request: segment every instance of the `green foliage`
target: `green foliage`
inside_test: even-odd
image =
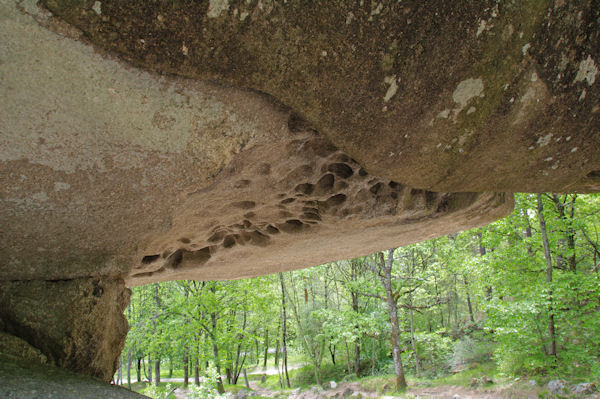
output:
[[[209,367],[206,371],[203,379],[199,385],[193,385],[188,388],[189,390],[188,399],[219,399],[227,397],[223,395],[219,395],[217,387],[217,382],[218,374],[215,367]]]
[[[449,374],[434,380],[419,380],[420,384],[428,386],[445,386],[443,385],[470,387],[474,378],[480,378],[485,376],[495,380],[497,375],[496,366],[493,362],[486,362],[488,363],[476,364],[472,364],[466,369],[462,371]]]
[[[485,307],[489,317],[487,325],[498,342],[495,358],[504,372],[515,374],[559,374],[565,376],[576,376],[583,371],[597,373],[600,333],[597,312],[600,283],[597,265],[599,257],[594,247],[598,245],[598,231],[599,221],[597,196],[543,196],[544,217],[547,223],[553,270],[553,283],[547,283],[544,257],[534,196],[519,195],[516,208],[511,216],[494,224],[484,231],[484,242],[495,249],[493,253],[486,255],[485,262],[489,270],[489,281],[496,291]],[[554,316],[558,357],[546,355],[550,340],[548,329],[550,310]],[[574,269],[567,263],[572,257]],[[530,237],[521,232],[531,231]]]
[[[316,384],[313,366],[306,366],[294,371],[290,377],[293,386],[300,387],[305,387]],[[320,370],[322,382],[336,381],[339,382],[345,378],[347,371],[343,364],[334,365],[332,364],[324,364]]]
[[[466,365],[476,363],[484,363],[490,361],[494,348],[494,344],[487,339],[479,339],[468,336],[465,336],[454,343],[454,348],[450,362],[451,367],[456,368],[462,365]]]
[[[175,395],[172,393],[173,387],[170,383],[165,385],[160,385],[158,386],[154,385],[150,385],[139,392],[143,393],[145,395],[155,399],[176,399]]]
[[[409,374],[429,378],[441,377],[447,383],[470,383],[470,374],[485,373],[491,360],[506,375],[558,376],[572,380],[589,379],[600,381],[600,226],[600,195],[541,195],[542,214],[546,225],[552,280],[547,280],[547,259],[544,249],[537,195],[522,194],[516,196],[515,210],[511,215],[488,226],[396,249],[391,268],[391,289],[398,313],[398,334],[403,364]],[[268,366],[273,367],[278,347],[278,373],[268,377],[265,385],[278,390],[282,380],[281,355],[283,308],[279,276],[266,276],[261,278],[233,281],[180,281],[134,287],[130,307],[125,311],[131,326],[122,360],[123,366],[131,359],[133,374],[138,358],[146,364],[140,377],[148,377],[148,361],[160,360],[163,378],[167,376],[165,369],[172,365],[180,378],[186,356],[191,376],[194,365],[198,363],[201,375],[207,373],[206,364],[235,380],[243,368],[260,372],[266,351]],[[356,378],[355,369],[358,363],[358,377],[373,374],[372,382],[394,372],[390,339],[392,325],[386,295],[375,266],[378,258],[372,255],[283,274],[286,299],[286,342],[290,361],[311,365],[290,372],[292,385],[305,386],[320,382]],[[552,315],[557,355],[548,354],[553,335],[549,328]],[[457,376],[447,373],[461,365],[471,368]],[[213,395],[210,390],[197,395]]]
[[[449,360],[453,355],[453,342],[451,338],[440,334],[436,332],[432,333],[426,332],[420,332],[416,334],[418,354],[419,353],[423,375],[432,378],[446,374],[449,369]],[[414,370],[414,357],[411,356],[407,361],[407,365]]]
[[[375,392],[382,393],[382,387],[387,386],[393,386],[394,382],[394,374],[385,374],[387,375],[371,376],[362,378],[359,382],[361,389],[367,392]]]

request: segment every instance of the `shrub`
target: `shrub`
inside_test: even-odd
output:
[[[467,364],[488,362],[490,360],[494,349],[494,344],[491,342],[484,339],[477,339],[467,336],[465,336],[455,343],[453,353],[450,359],[450,365],[452,368]]]

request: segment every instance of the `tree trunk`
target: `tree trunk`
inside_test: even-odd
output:
[[[141,376],[142,362],[142,358],[137,358],[137,365],[136,370],[137,378],[137,382],[141,382]]]
[[[524,236],[526,238],[531,238],[532,236],[532,230],[529,216],[526,208],[522,208],[521,210],[523,218],[524,218],[526,227],[525,229]],[[531,243],[527,243],[527,252],[530,257],[534,257],[534,252]]]
[[[328,346],[328,347],[332,361],[332,364],[335,365],[336,363],[335,355],[336,349],[335,345],[334,345],[330,342]]]
[[[194,383],[197,387],[198,386],[200,385],[199,368],[200,370],[199,364],[199,360],[197,356],[196,355],[194,366]]]
[[[438,288],[437,279],[437,278],[434,274],[434,285],[436,297],[436,299],[438,303],[442,303],[442,299],[439,292]],[[443,328],[444,326],[444,318],[443,307],[439,305],[439,311],[441,327]]]
[[[131,388],[131,367],[132,359],[131,350],[128,351],[127,370],[127,378],[128,388]]]
[[[348,343],[346,339],[344,339],[345,346],[346,352],[347,366],[348,374],[351,375],[352,373],[351,359],[349,347]]]
[[[263,368],[266,369],[267,365],[268,354],[269,344],[269,339],[268,328],[269,327],[265,328],[265,346],[264,355]]]
[[[565,195],[563,203],[558,195],[552,194],[551,198],[554,203],[559,215],[559,218],[564,226],[564,231],[563,229],[564,238],[559,239],[559,249],[566,250],[568,253],[566,262],[561,251],[557,257],[557,266],[564,270],[568,270],[575,273],[576,271],[575,242],[575,232],[573,226],[573,221],[575,210],[575,203],[577,195],[575,193],[569,203],[571,209],[567,212],[566,207],[568,195]]]
[[[159,296],[159,284],[154,282],[154,296],[156,307],[154,313],[153,321],[154,333],[155,335],[157,332],[157,321],[159,314],[160,301]],[[158,386],[160,382],[160,359],[157,355],[157,359],[154,364],[155,370],[155,386]],[[149,367],[151,370],[152,364],[149,360]]]
[[[556,357],[557,353],[556,348],[556,339],[553,304],[552,293],[552,263],[546,228],[546,225],[543,213],[543,206],[541,194],[537,194],[537,208],[544,251],[546,263],[546,279],[548,294],[548,310],[549,314],[548,331],[550,343],[547,355]]]
[[[285,293],[285,287],[283,275],[280,271],[279,275],[281,287],[282,297],[282,315],[283,319],[282,324],[282,346],[283,364],[285,375],[285,381],[289,389],[291,387],[289,379],[288,369],[287,354],[286,334],[287,318],[286,314]]]
[[[154,364],[155,372],[155,384],[157,387],[160,383],[160,359],[157,359]]]
[[[189,349],[186,345],[184,348],[183,362],[184,378],[184,387],[187,388],[189,384]]]
[[[360,344],[360,338],[359,336],[355,342],[354,365],[354,372],[358,378],[359,375],[360,367],[360,355],[361,351]],[[352,287],[351,291],[352,309],[357,315],[359,312],[359,295]],[[358,278],[360,264],[355,261],[351,261],[351,280],[355,282]],[[355,325],[358,337],[359,325]]]
[[[485,256],[487,252],[486,248],[483,244],[482,239],[482,235],[483,234],[479,233],[477,234],[479,241],[479,252],[480,256]],[[491,285],[486,287],[486,299],[488,302],[491,301],[493,293],[493,288]]]
[[[474,317],[472,304],[469,290],[469,286],[467,281],[466,276],[463,275],[463,280],[465,288],[466,294],[467,303],[468,307],[469,315],[471,323],[475,323]]]
[[[151,355],[148,355],[148,383],[151,384],[152,384],[153,379],[152,378],[152,371],[153,365],[151,357]]]
[[[402,363],[399,336],[399,324],[397,312],[397,305],[391,285],[391,271],[393,263],[394,248],[388,251],[388,259],[386,265],[383,252],[379,252],[379,259],[380,278],[386,294],[386,299],[391,326],[391,331],[390,338],[392,346],[392,350],[394,365],[396,391],[406,388],[407,384]]]
[[[247,375],[246,368],[243,368],[243,373],[245,384],[247,389],[250,390],[249,380],[248,379]]]
[[[360,341],[357,339],[354,346],[354,372],[358,378],[359,375],[360,367],[360,355],[361,351],[360,346]]]
[[[255,339],[254,341],[255,345],[256,355],[256,365],[258,366],[260,362],[260,345],[258,339]]]
[[[278,338],[276,342],[275,355],[274,361],[274,365],[277,366],[279,365],[279,361],[280,343],[280,339]]]
[[[218,348],[216,339],[217,329],[217,320],[216,313],[212,312],[211,314],[212,330],[213,328],[211,337],[212,343],[213,353],[215,365],[218,374],[217,381],[217,387],[219,394],[223,394],[225,392],[221,375],[221,369],[220,365]]]
[[[233,379],[233,373],[231,367],[226,367],[225,374],[226,372],[226,379],[228,384],[232,384]],[[237,383],[237,381],[236,380],[233,384]]]
[[[374,376],[375,374],[376,359],[376,355],[375,348],[376,348],[375,343],[375,337],[372,337],[372,368],[371,375]]]
[[[117,385],[122,385],[122,357],[119,358],[118,366],[117,381]]]
[[[414,357],[417,377],[420,378],[421,374],[419,360],[416,343],[415,337],[413,309],[412,304],[412,292],[409,296],[409,309],[410,323],[411,341]]]

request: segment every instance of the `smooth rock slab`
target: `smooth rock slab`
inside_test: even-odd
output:
[[[114,386],[96,379],[64,370],[56,367],[37,365],[26,365],[10,362],[0,356],[0,396],[7,399],[100,399],[142,399],[147,397],[121,387]]]

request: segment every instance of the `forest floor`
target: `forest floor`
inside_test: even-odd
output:
[[[371,392],[363,390],[358,382],[346,383],[341,383],[334,389],[323,390],[317,389],[282,391],[275,391],[257,386],[255,382],[251,382],[252,396],[266,398],[310,399],[331,398],[387,398],[456,399],[508,399],[513,398],[526,399],[538,399],[539,389],[514,389],[510,387],[496,387],[488,389],[473,389],[456,386],[443,386],[423,388],[409,388],[403,393],[398,394]],[[178,388],[174,393],[177,399],[187,399],[187,391],[182,388]]]
[[[243,376],[236,385],[226,385],[226,397],[230,399],[270,398],[277,399],[309,399],[332,398],[341,399],[345,398],[358,399],[366,398],[443,399],[521,399],[557,398],[548,391],[548,377],[535,379],[531,377],[511,378],[497,374],[493,363],[485,364],[433,379],[408,377],[409,388],[402,392],[393,392],[394,375],[376,375],[348,381],[331,381],[326,379],[322,385],[312,385],[306,379],[300,378],[299,374],[307,370],[297,369],[303,365],[299,362],[290,367],[294,369],[294,379],[297,386],[293,389],[280,389],[275,367],[273,376],[268,369],[249,370],[248,375],[250,389],[245,388]],[[180,378],[163,378],[161,385],[165,386],[171,381],[170,385],[177,388],[169,398],[187,399],[189,391],[184,388]],[[561,398],[577,398],[600,399],[600,393],[595,389],[591,393],[584,395],[570,395],[566,392]],[[568,388],[573,388],[577,382],[573,380]],[[138,392],[145,385],[136,387]],[[485,380],[487,385],[482,385]]]

